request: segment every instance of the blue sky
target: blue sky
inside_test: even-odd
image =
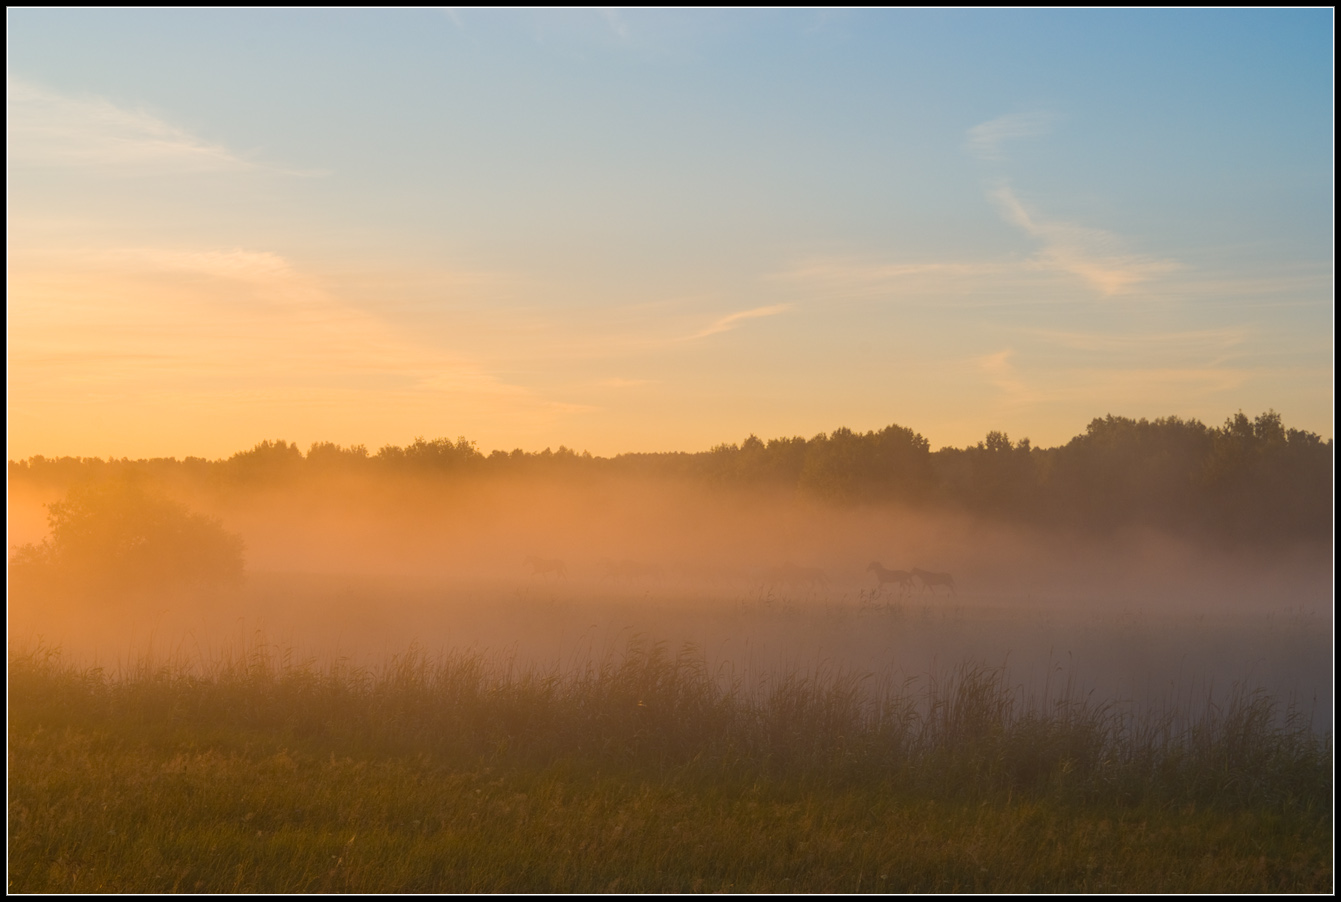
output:
[[[9,14],[10,454],[225,454],[265,437],[378,445],[423,435],[468,435],[485,448],[565,444],[598,452],[705,448],[719,441],[901,423],[940,444],[966,444],[997,428],[1044,445],[1065,441],[1096,415],[1193,416],[1215,423],[1234,410],[1278,409],[1289,424],[1333,434],[1333,17],[1331,11],[602,12],[17,10]]]

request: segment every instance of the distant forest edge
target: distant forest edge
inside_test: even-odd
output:
[[[388,445],[371,455],[365,447],[315,443],[304,456],[296,444],[269,440],[222,460],[160,458],[147,460],[34,457],[9,464],[9,480],[66,488],[79,483],[122,478],[227,491],[305,482],[339,473],[448,479],[530,476],[571,479],[616,475],[690,480],[717,487],[769,487],[842,504],[897,503],[926,507],[949,507],[997,519],[1047,527],[1101,531],[1138,526],[1256,541],[1330,538],[1333,524],[1333,442],[1310,432],[1286,428],[1277,412],[1269,411],[1251,419],[1239,411],[1218,428],[1175,417],[1137,420],[1112,416],[1093,420],[1084,433],[1059,447],[1043,449],[994,431],[975,446],[934,451],[920,434],[897,424],[863,434],[842,428],[810,438],[748,439],[697,453],[630,453],[604,459],[566,449],[480,453],[471,440],[419,439],[404,447]]]

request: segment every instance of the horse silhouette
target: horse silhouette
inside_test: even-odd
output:
[[[907,571],[886,569],[880,562],[872,562],[866,569],[874,572],[878,581],[879,590],[883,590],[884,584],[891,583],[897,584],[903,591],[907,591],[911,586],[913,581],[913,574]]]
[[[949,588],[952,594],[957,594],[954,581],[951,574],[932,572],[914,568],[911,572],[912,576],[920,580],[924,590],[930,590],[935,594],[935,586],[945,586]]]

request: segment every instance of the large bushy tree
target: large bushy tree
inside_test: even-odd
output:
[[[16,549],[12,562],[13,574],[21,583],[30,582],[114,593],[153,591],[236,584],[243,576],[243,544],[240,537],[225,530],[219,520],[189,511],[186,507],[128,481],[89,482],[72,487],[64,500],[48,504],[50,535],[40,544],[29,544]]]

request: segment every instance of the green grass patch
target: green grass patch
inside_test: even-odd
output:
[[[748,688],[709,672],[698,655],[636,640],[622,655],[563,673],[513,672],[472,655],[433,658],[412,650],[376,671],[294,662],[263,648],[204,668],[143,667],[120,675],[68,667],[49,651],[10,657],[9,890],[19,892],[615,892],[981,892],[1322,892],[1331,890],[1331,745],[1258,694],[1242,693],[1195,716],[1142,716],[1064,698],[1026,704],[998,670],[970,667],[921,688],[839,673],[789,674]]]

